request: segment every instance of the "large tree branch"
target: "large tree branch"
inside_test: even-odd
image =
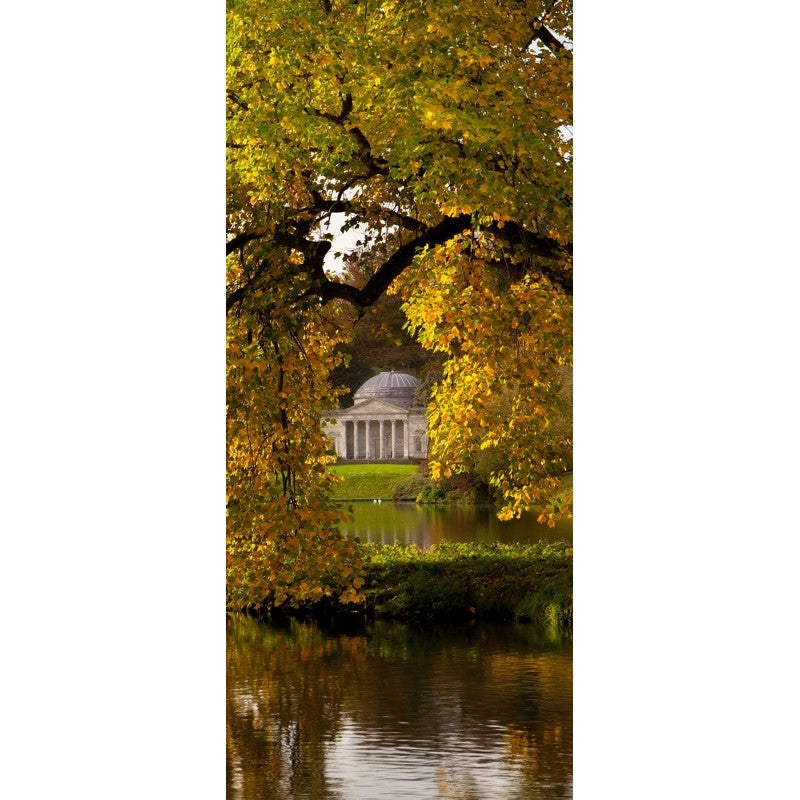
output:
[[[543,24],[539,20],[535,20],[531,25],[534,32],[534,37],[540,41],[555,54],[564,53],[570,58],[572,57],[571,53],[559,39]]]
[[[230,239],[226,243],[226,255],[229,255],[245,245],[248,242],[256,239],[263,238],[266,234],[262,232],[245,232],[237,235]]]
[[[360,316],[384,294],[391,284],[412,262],[416,254],[423,248],[444,244],[458,234],[471,229],[472,217],[468,213],[454,217],[447,217],[436,225],[430,227],[411,241],[399,246],[389,258],[382,263],[362,288],[329,279],[324,271],[324,260],[331,247],[330,241],[318,241],[305,238],[311,225],[311,221],[291,222],[272,236],[275,244],[302,253],[305,257],[298,270],[310,277],[311,285],[303,295],[319,297],[323,305],[335,299],[343,300],[356,307]],[[528,230],[518,223],[506,222],[502,224],[495,223],[486,230],[498,240],[512,246],[519,246],[531,258],[536,258],[536,269],[567,294],[572,294],[572,272],[564,266],[572,253],[572,245],[562,245],[555,240]],[[267,265],[266,260],[261,262],[249,280],[230,294],[227,301],[228,310],[254,286]]]
[[[342,200],[341,197],[334,198],[325,198],[319,191],[312,192],[314,199],[314,204],[302,210],[304,212],[321,213],[326,216],[336,213],[354,213],[358,215],[365,221],[370,217],[375,217],[389,223],[397,224],[410,231],[421,233],[428,230],[428,226],[417,219],[390,208],[379,205],[364,205],[356,201]]]
[[[281,229],[273,232],[273,241],[277,244],[296,250],[307,256],[313,252],[314,268],[323,269],[318,255],[320,242],[307,238],[310,232],[320,221],[320,213],[323,218],[335,213],[356,213],[364,220],[371,216],[381,219],[387,224],[399,225],[407,230],[419,233],[427,231],[428,227],[423,222],[393,209],[388,209],[381,206],[364,206],[358,202],[328,198],[316,190],[312,192],[313,204],[298,211],[296,217],[285,222]],[[269,232],[263,230],[239,232],[226,242],[226,256],[244,247],[248,242],[263,239],[269,236]],[[330,243],[325,242],[325,253],[330,247]],[[302,215],[306,215],[304,219],[296,219]]]
[[[349,116],[353,108],[353,100],[352,93],[348,92],[343,99],[341,111],[338,115],[309,108],[307,112],[328,120],[345,130],[356,143],[359,158],[370,174],[389,175],[389,165],[385,158],[373,155],[371,144],[359,127],[348,123]]]
[[[303,263],[296,268],[299,273],[304,273],[314,282],[327,281],[323,267],[325,257],[332,246],[329,241],[319,241],[303,240],[287,234],[275,237],[275,243],[303,252],[305,256]],[[273,261],[269,258],[264,258],[258,265],[246,281],[230,292],[226,299],[226,311],[229,311],[250,292],[256,288],[259,281]]]
[[[463,214],[457,217],[448,217],[438,224],[429,228],[422,234],[411,241],[398,247],[395,251],[377,270],[361,290],[350,285],[325,279],[315,284],[311,291],[319,296],[324,304],[334,299],[342,299],[348,301],[359,309],[359,313],[376,302],[377,300],[412,261],[417,252],[425,246],[433,247],[444,243],[459,233],[469,229],[471,224],[471,215]]]
[[[501,226],[496,222],[488,229],[494,237],[512,246],[519,245],[529,256],[537,259],[536,269],[567,294],[572,294],[572,270],[564,268],[564,264],[572,255],[572,244],[562,245],[555,240],[528,230],[522,225],[512,222],[506,222]]]
[[[532,37],[528,42],[525,48],[526,51],[534,41],[539,41],[552,52],[557,55],[562,54],[571,59],[572,55],[571,50],[566,47],[563,42],[558,39],[553,32],[548,29],[545,25],[542,17],[531,20],[528,24],[533,33]]]

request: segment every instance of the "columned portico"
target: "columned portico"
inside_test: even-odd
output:
[[[414,392],[419,382],[409,374],[391,372],[383,373],[368,381],[354,394],[355,403],[351,408],[335,410],[323,415],[322,424],[331,441],[332,449],[340,461],[406,461],[421,460],[427,456],[427,422],[424,408],[412,406]]]

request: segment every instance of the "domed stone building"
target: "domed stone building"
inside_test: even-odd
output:
[[[340,461],[359,461],[363,462],[420,460],[428,456],[427,424],[425,408],[413,406],[414,393],[421,382],[413,376],[402,372],[389,371],[380,373],[366,381],[354,394],[354,405],[349,408],[328,412],[322,418],[323,429],[331,439],[333,447]]]

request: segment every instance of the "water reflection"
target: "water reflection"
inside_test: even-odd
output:
[[[388,622],[377,623],[358,635],[328,635],[311,624],[292,623],[288,629],[276,629],[248,619],[231,621],[228,632],[228,797],[232,800],[310,798],[321,800],[379,800],[383,798],[492,798],[538,800],[571,797],[571,700],[572,664],[570,644],[529,626],[476,626],[468,629],[423,631]]]
[[[536,522],[536,514],[525,514],[521,519],[500,522],[491,508],[471,506],[425,506],[409,502],[393,503],[354,502],[346,505],[352,509],[353,521],[341,524],[342,532],[349,537],[357,536],[363,541],[385,544],[404,544],[413,543],[422,548],[427,548],[444,540],[455,542],[519,542],[524,543],[572,541],[572,519],[566,519],[559,522],[553,530]]]

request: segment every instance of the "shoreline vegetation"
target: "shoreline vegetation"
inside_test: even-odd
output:
[[[571,633],[573,604],[572,583],[573,547],[566,544],[442,543],[424,551],[414,545],[388,545],[360,544],[364,562],[364,602],[344,605],[329,597],[294,607],[274,605],[268,596],[258,607],[250,606],[239,611],[275,621],[304,618],[338,626],[362,624],[372,619],[391,619],[418,624],[457,623],[472,621],[512,621],[537,623],[564,633]]]
[[[357,627],[375,619],[391,619],[414,624],[442,624],[475,621],[530,622],[570,635],[572,630],[572,545],[565,542],[525,544],[443,542],[424,551],[415,545],[381,545],[356,541],[364,563],[362,591],[366,599],[358,603],[342,603],[330,596],[296,605],[284,604],[276,606],[272,597],[264,597],[260,603],[232,610],[279,623],[293,619],[309,619],[338,628]],[[492,501],[483,494],[476,495],[474,485],[458,476],[434,485],[424,470],[413,464],[373,464],[339,464],[328,468],[345,479],[337,485],[330,498],[338,503],[368,501],[409,501],[421,504],[485,504]],[[572,473],[562,476],[562,492],[572,492]]]
[[[339,464],[328,467],[330,471],[343,478],[342,482],[335,486],[330,498],[338,502],[386,500],[413,502],[420,504],[460,504],[481,505],[492,504],[494,499],[488,487],[469,475],[456,475],[433,482],[424,467],[414,464],[369,464]],[[560,488],[558,495],[561,504],[566,504],[572,493],[572,472],[560,475]]]

